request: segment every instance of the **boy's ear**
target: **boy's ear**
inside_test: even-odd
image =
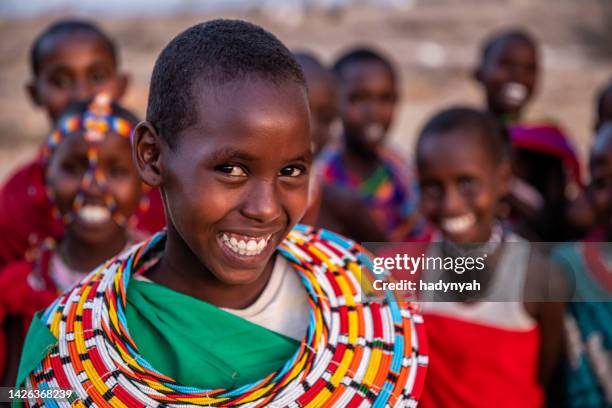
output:
[[[510,193],[512,178],[513,177],[511,163],[509,159],[504,159],[502,163],[498,166],[499,194],[500,198],[504,197]]]
[[[25,84],[25,89],[26,93],[31,101],[35,106],[42,106],[42,101],[40,100],[40,96],[37,89],[35,80],[31,79]]]
[[[479,66],[472,71],[472,75],[473,79],[480,83],[483,83],[483,75],[482,68],[483,67]]]
[[[133,159],[142,180],[147,184],[153,187],[159,187],[162,183],[163,179],[162,175],[161,152],[161,145],[162,141],[159,135],[151,123],[144,121],[139,123],[133,131],[132,142],[132,151]]]
[[[121,73],[117,75],[117,86],[115,98],[117,100],[121,100],[125,94],[130,83],[131,77],[128,73]]]

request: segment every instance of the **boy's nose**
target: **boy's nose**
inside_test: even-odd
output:
[[[254,182],[246,197],[241,210],[242,214],[248,218],[261,222],[270,222],[279,218],[282,212],[282,208],[275,183],[271,181]]]
[[[72,96],[74,102],[82,101],[89,98],[93,96],[93,90],[88,81],[82,80],[78,80],[73,90]]]
[[[458,190],[454,188],[446,189],[442,203],[443,215],[456,215],[462,213],[464,209],[464,200],[462,196]]]

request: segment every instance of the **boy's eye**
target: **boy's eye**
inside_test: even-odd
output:
[[[280,170],[279,175],[285,177],[297,177],[303,174],[305,169],[294,166],[287,166]]]
[[[229,176],[234,177],[246,177],[247,175],[246,171],[241,167],[237,165],[223,165],[215,167],[217,168],[214,169],[223,173]]]
[[[442,196],[442,189],[439,185],[432,183],[422,183],[420,187],[421,195],[428,198],[432,198],[436,199]]]
[[[458,180],[458,186],[460,191],[467,194],[472,194],[476,193],[479,189],[479,183],[474,179],[470,177],[463,177]]]
[[[68,75],[64,73],[60,73],[60,74],[53,75],[50,79],[50,81],[55,87],[63,89],[67,89],[71,87],[73,83],[73,82],[72,78]]]
[[[107,73],[102,70],[98,69],[98,70],[93,71],[90,76],[90,80],[94,83],[98,84],[106,81],[108,77]]]
[[[64,162],[61,166],[62,171],[67,174],[73,176],[81,176],[85,171],[85,166],[79,163],[75,162]]]
[[[129,174],[129,170],[127,167],[121,166],[114,166],[109,168],[108,172],[109,176],[115,178],[127,176]]]

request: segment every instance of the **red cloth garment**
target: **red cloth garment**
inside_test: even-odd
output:
[[[24,324],[24,331],[28,328],[31,320],[36,312],[49,306],[59,294],[49,274],[49,268],[52,252],[47,250],[42,252],[35,262],[21,261],[13,262],[1,270],[0,275],[0,307],[6,315],[22,317]]]
[[[583,185],[580,165],[576,151],[568,138],[558,126],[550,123],[542,123],[524,124],[511,125],[508,129],[513,147],[519,149],[523,149],[537,152],[557,157],[562,161],[568,177],[568,181],[572,181],[581,186]]]
[[[15,172],[0,190],[0,267],[5,266],[10,262],[23,259],[27,251],[48,237],[60,239],[63,232],[63,224],[58,218],[54,216],[53,205],[48,196],[45,187],[43,161],[38,157]],[[164,210],[159,190],[146,188],[144,199],[135,214],[137,221],[136,228],[149,233],[157,232],[165,226]]]
[[[539,327],[523,332],[503,329],[433,314],[425,314],[426,328],[430,353],[429,367],[424,391],[419,406],[425,408],[488,408],[492,407],[501,408],[541,408],[544,403],[544,394],[537,380],[540,343]]]

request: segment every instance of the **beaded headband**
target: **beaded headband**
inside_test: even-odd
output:
[[[88,144],[87,156],[88,160],[88,167],[82,178],[80,187],[74,200],[72,210],[63,216],[63,220],[66,224],[72,222],[78,212],[83,206],[86,192],[93,182],[97,183],[103,194],[105,206],[110,210],[113,219],[119,226],[127,226],[128,220],[126,216],[119,211],[116,200],[109,190],[105,173],[98,167],[98,157],[99,145],[109,133],[113,132],[124,138],[129,139],[133,128],[130,122],[122,118],[112,115],[112,109],[111,98],[106,94],[99,94],[93,100],[84,114],[78,114],[67,116],[61,119],[53,131],[49,136],[43,154],[45,161],[49,160],[52,154],[64,138],[80,130],[84,130],[84,138]],[[54,207],[55,216],[61,218],[59,211]],[[48,195],[53,201],[53,193],[48,188]]]

